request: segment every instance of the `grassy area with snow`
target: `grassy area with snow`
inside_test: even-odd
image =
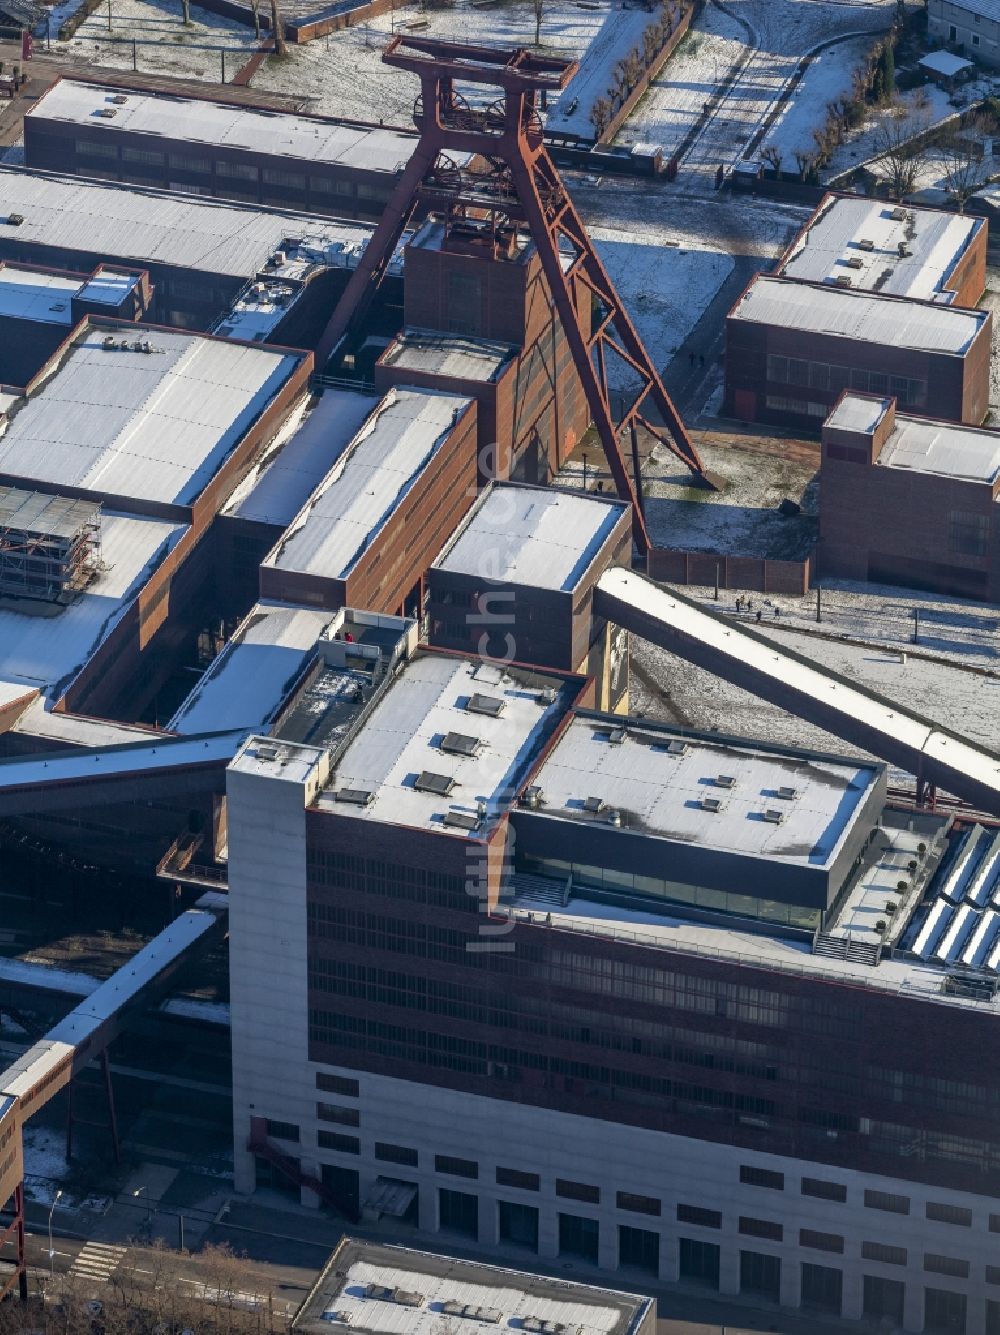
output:
[[[69,41],[52,43],[53,50],[73,56],[78,61],[129,70],[133,68],[133,41],[137,71],[205,81],[205,94],[211,95],[211,85],[221,81],[222,57],[219,51],[225,50],[227,83],[256,48],[252,29],[191,5],[191,25],[184,26],[180,0],[114,0],[86,18]]]

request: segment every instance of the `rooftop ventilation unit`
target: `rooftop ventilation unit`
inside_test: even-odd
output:
[[[521,1320],[521,1329],[533,1335],[578,1335],[579,1326],[570,1327],[565,1324],[537,1317],[528,1317]]]
[[[482,743],[478,737],[453,732],[449,732],[442,739],[438,747],[442,752],[467,757],[474,757],[478,755],[482,747]]]
[[[855,244],[858,249],[869,252],[873,251],[875,248],[874,243],[871,239],[863,238],[856,241]]]
[[[471,832],[476,831],[481,823],[481,816],[469,813],[449,810],[443,817],[443,825]]]
[[[610,825],[615,828],[620,828],[622,824],[621,814],[619,810],[615,808],[609,808],[602,813],[603,819]]]
[[[474,693],[467,701],[465,707],[466,712],[497,718],[503,711],[505,703],[501,698],[478,693]]]
[[[109,98],[110,102],[116,105],[125,105],[127,102],[127,97],[122,94],[117,94]]]
[[[117,116],[117,110],[112,107],[103,107],[98,109],[95,113],[96,116],[103,119],[111,119]]]
[[[6,219],[7,224],[14,227],[22,225],[24,221],[23,215],[16,213],[10,213]]]
[[[502,1313],[497,1309],[462,1303],[456,1300],[450,1300],[441,1304],[440,1310],[443,1315],[481,1321],[493,1324],[500,1323]]]
[[[684,755],[688,749],[688,744],[682,741],[676,740],[671,740],[666,745],[665,749],[668,754],[679,756]]]
[[[374,799],[374,792],[367,790],[343,787],[336,791],[335,802],[364,807],[370,806]]]
[[[613,745],[622,745],[626,738],[627,733],[625,727],[618,727],[610,730],[605,734],[609,743]]]
[[[852,287],[852,280],[850,276],[846,275],[839,275],[834,278],[834,285],[839,288],[844,289]]]
[[[894,221],[903,221],[906,219],[907,215],[905,208],[898,206],[894,206],[890,212],[889,217]]]
[[[521,805],[528,808],[538,810],[544,803],[544,793],[542,788],[537,785],[530,785],[524,792],[521,798]]]
[[[780,799],[787,800],[794,800],[797,796],[797,788],[790,786],[782,786],[777,789],[777,795]]]
[[[905,258],[911,255],[911,252],[905,241],[900,241],[897,245],[897,253],[900,258]]]
[[[851,256],[843,261],[846,266],[852,269],[859,270],[864,267],[864,262],[862,258],[858,256]]]
[[[720,774],[714,778],[713,782],[716,787],[727,789],[734,789],[736,782],[735,776]]]
[[[447,796],[455,786],[455,781],[453,777],[428,771],[422,771],[417,776],[413,785],[416,791],[432,793],[441,796]]]
[[[274,761],[278,759],[279,753],[279,747],[272,743],[266,742],[261,742],[257,744],[255,754],[258,759],[266,761]]]
[[[595,815],[600,813],[604,808],[604,802],[602,798],[595,796],[589,796],[584,803],[584,810],[589,813]]]
[[[776,809],[767,809],[762,813],[762,817],[765,822],[775,824],[781,824],[784,819],[784,813]]]
[[[723,808],[723,804],[720,798],[704,797],[701,802],[702,809],[712,814],[718,814]]]
[[[365,1290],[365,1297],[380,1301],[391,1302],[401,1305],[414,1308],[422,1306],[425,1296],[416,1292],[395,1288],[373,1282],[366,1285]]]
[[[549,706],[555,703],[557,697],[557,693],[555,689],[551,687],[547,687],[540,692],[538,696],[538,702],[544,706]]]
[[[114,335],[108,334],[103,338],[101,346],[105,350],[112,350],[116,348],[116,341]]]

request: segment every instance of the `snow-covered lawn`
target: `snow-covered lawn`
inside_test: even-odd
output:
[[[657,545],[684,550],[723,552],[738,556],[767,557],[773,559],[803,559],[814,546],[816,538],[814,479],[817,465],[795,462],[777,455],[756,453],[743,449],[700,444],[697,448],[707,469],[725,479],[725,491],[712,492],[690,486],[690,474],[669,452],[658,447],[643,472],[647,486],[646,517],[651,536]],[[803,515],[785,518],[777,508],[786,497],[803,505]]]
[[[826,182],[864,163],[879,151],[879,136],[884,126],[904,116],[915,133],[940,123],[957,114],[957,108],[945,91],[932,84],[902,93],[891,106],[873,110],[860,127],[849,135],[835,151],[829,163],[820,173],[821,179]],[[986,96],[992,87],[991,81],[983,80],[967,87],[979,98]]]
[[[671,58],[619,136],[621,144],[649,140],[662,144],[668,156],[676,152],[718,85],[731,78],[731,85],[703,129],[685,153],[686,166],[714,170],[717,165],[732,166],[773,111],[803,56],[829,38],[852,33],[875,33],[887,29],[892,19],[892,0],[863,3],[853,0],[732,0],[723,11],[711,0],[685,40]],[[863,53],[862,44],[846,43],[833,48],[814,81],[815,94],[803,98],[795,118],[795,133],[812,139],[812,129],[821,127],[826,115],[825,83],[839,88]]]
[[[806,156],[816,155],[817,149],[815,133],[821,130],[827,118],[827,109],[833,101],[850,98],[854,71],[861,67],[873,43],[873,37],[862,37],[837,44],[822,51],[813,59],[780,116],[763,141],[761,147],[771,146],[781,151],[786,171],[794,166],[796,152]]]
[[[657,369],[662,370],[682,344],[734,267],[731,257],[713,250],[684,248],[664,244],[662,237],[652,230],[644,232],[640,225],[628,232],[615,228],[592,226],[588,229],[602,260]],[[621,361],[608,365],[609,380],[614,387],[625,389],[629,383],[630,371]]]
[[[600,30],[595,34],[581,60],[579,69],[549,112],[547,123],[551,130],[580,136],[585,139],[594,138],[595,130],[589,115],[595,102],[606,95],[610,87],[615,66],[637,46],[641,48],[643,32],[656,15],[645,8],[619,9],[616,4],[607,15]]]
[[[185,28],[179,0],[111,0],[112,27],[108,32],[108,8],[104,6],[87,18],[68,42],[52,42],[53,48],[84,62],[131,70],[133,57],[132,41],[136,42],[136,61],[139,72],[159,73],[206,81],[206,94],[221,77],[220,47],[226,50],[226,77],[228,82],[256,48],[253,30],[192,5],[192,24]]]
[[[408,31],[411,24],[427,25],[413,29],[418,35],[512,47],[533,44],[535,29],[534,6],[527,0],[485,6],[461,0],[452,7],[422,10],[417,4],[400,5],[394,12],[301,46],[291,46],[286,57],[268,59],[252,80],[253,87],[303,98],[309,110],[317,114],[353,117],[409,126],[419,86],[416,79],[383,63],[380,56],[393,31]],[[574,0],[546,0],[541,31],[541,46],[545,53],[579,59],[599,31],[612,8],[609,0],[585,8]],[[493,89],[461,88],[471,98],[486,96],[491,101],[497,92]]]

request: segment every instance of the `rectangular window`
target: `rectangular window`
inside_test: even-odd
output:
[[[498,1166],[495,1171],[496,1184],[531,1191],[537,1191],[541,1188],[539,1175],[506,1168]]]
[[[931,1253],[924,1253],[923,1266],[925,1271],[961,1278],[967,1278],[969,1274],[969,1262],[964,1260]]]
[[[866,1189],[864,1193],[864,1205],[869,1208],[899,1214],[910,1214],[910,1199],[905,1196],[874,1190]]]
[[[799,1246],[836,1253],[844,1253],[844,1241],[843,1236],[801,1228],[799,1238]]]
[[[1000,1233],[1000,1214],[992,1213],[989,1216],[988,1225],[989,1231],[993,1233]]]
[[[722,1216],[720,1212],[684,1204],[678,1204],[676,1210],[677,1221],[697,1225],[709,1228],[720,1229],[722,1225]]]
[[[1000,1266],[995,1266],[987,1265],[985,1268],[985,1275],[986,1283],[992,1285],[1000,1285]]]
[[[324,1092],[330,1092],[350,1097],[359,1097],[359,1080],[345,1077],[330,1073],[316,1072],[316,1088]]]
[[[654,1216],[661,1216],[661,1201],[658,1199],[636,1194],[624,1192],[618,1192],[616,1196],[616,1204],[618,1209]]]
[[[145,149],[135,148],[124,146],[121,151],[121,158],[123,162],[127,162],[145,165],[158,166],[163,166],[165,162],[164,152]]]
[[[303,174],[292,172],[282,169],[264,168],[262,172],[262,178],[265,183],[295,189],[305,189],[306,179]]]
[[[814,389],[829,390],[829,366],[824,363],[809,363],[809,387]]]
[[[219,176],[232,179],[257,182],[258,178],[258,172],[256,167],[243,163],[218,160],[215,165],[216,173]]]
[[[317,1116],[320,1120],[337,1123],[348,1126],[357,1127],[360,1121],[360,1114],[358,1109],[341,1107],[342,1106],[318,1102],[316,1106],[317,1110]]]
[[[883,395],[887,393],[888,387],[888,377],[886,373],[871,371],[869,373],[869,389],[872,394],[878,394]]]
[[[374,1146],[374,1156],[378,1160],[417,1167],[418,1163],[418,1153],[416,1149],[395,1145],[390,1143],[376,1142]]]
[[[318,1134],[318,1146],[323,1148],[356,1155],[360,1153],[360,1143],[358,1138],[343,1134],[320,1130]]]
[[[788,358],[770,353],[767,359],[767,378],[778,383],[788,383]]]
[[[980,556],[985,555],[988,547],[990,521],[989,516],[959,511],[952,511],[949,516],[949,550],[953,553],[961,555]]]
[[[300,1130],[298,1125],[283,1121],[268,1119],[266,1123],[266,1131],[269,1138],[281,1139],[296,1142],[300,1141]]]
[[[326,177],[309,177],[309,187],[314,193],[335,194],[343,196],[353,194],[353,187],[350,180]]]
[[[600,1191],[598,1187],[562,1179],[556,1179],[555,1187],[556,1195],[565,1198],[596,1204],[600,1203]]]
[[[209,159],[186,154],[169,153],[169,164],[172,169],[202,173],[210,172],[212,164]]]
[[[740,1182],[747,1185],[752,1185],[777,1190],[784,1190],[784,1173],[746,1165],[741,1165],[739,1170]]]
[[[926,1206],[926,1217],[931,1220],[967,1227],[972,1227],[972,1211],[964,1207],[955,1206],[942,1203],[928,1202]]]
[[[845,1185],[824,1180],[804,1177],[801,1181],[801,1194],[823,1199],[845,1203],[847,1198],[847,1189]]]
[[[907,1262],[907,1252],[905,1248],[892,1246],[886,1244],[866,1241],[862,1243],[862,1255],[864,1259],[880,1262],[886,1264],[905,1266]]]
[[[117,144],[93,140],[79,139],[76,142],[76,152],[83,155],[118,160]]]
[[[471,1161],[456,1157],[441,1155],[435,1155],[435,1172],[472,1179],[478,1178],[478,1165],[475,1161]]]
[[[780,1224],[749,1217],[739,1217],[739,1232],[746,1235],[778,1241],[782,1241],[783,1229]]]
[[[805,360],[790,358],[788,362],[788,383],[799,386],[808,386],[809,380],[809,362]]]

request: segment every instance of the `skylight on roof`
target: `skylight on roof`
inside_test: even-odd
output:
[[[495,718],[502,713],[505,703],[502,698],[478,693],[474,693],[468,700],[465,706],[466,712],[474,713]]]
[[[455,786],[455,780],[452,776],[444,775],[429,771],[422,771],[417,775],[413,786],[418,791],[431,793],[442,796],[447,796]]]
[[[452,732],[448,732],[439,743],[439,749],[445,753],[468,757],[475,757],[479,752],[482,746],[481,740],[475,736]]]

